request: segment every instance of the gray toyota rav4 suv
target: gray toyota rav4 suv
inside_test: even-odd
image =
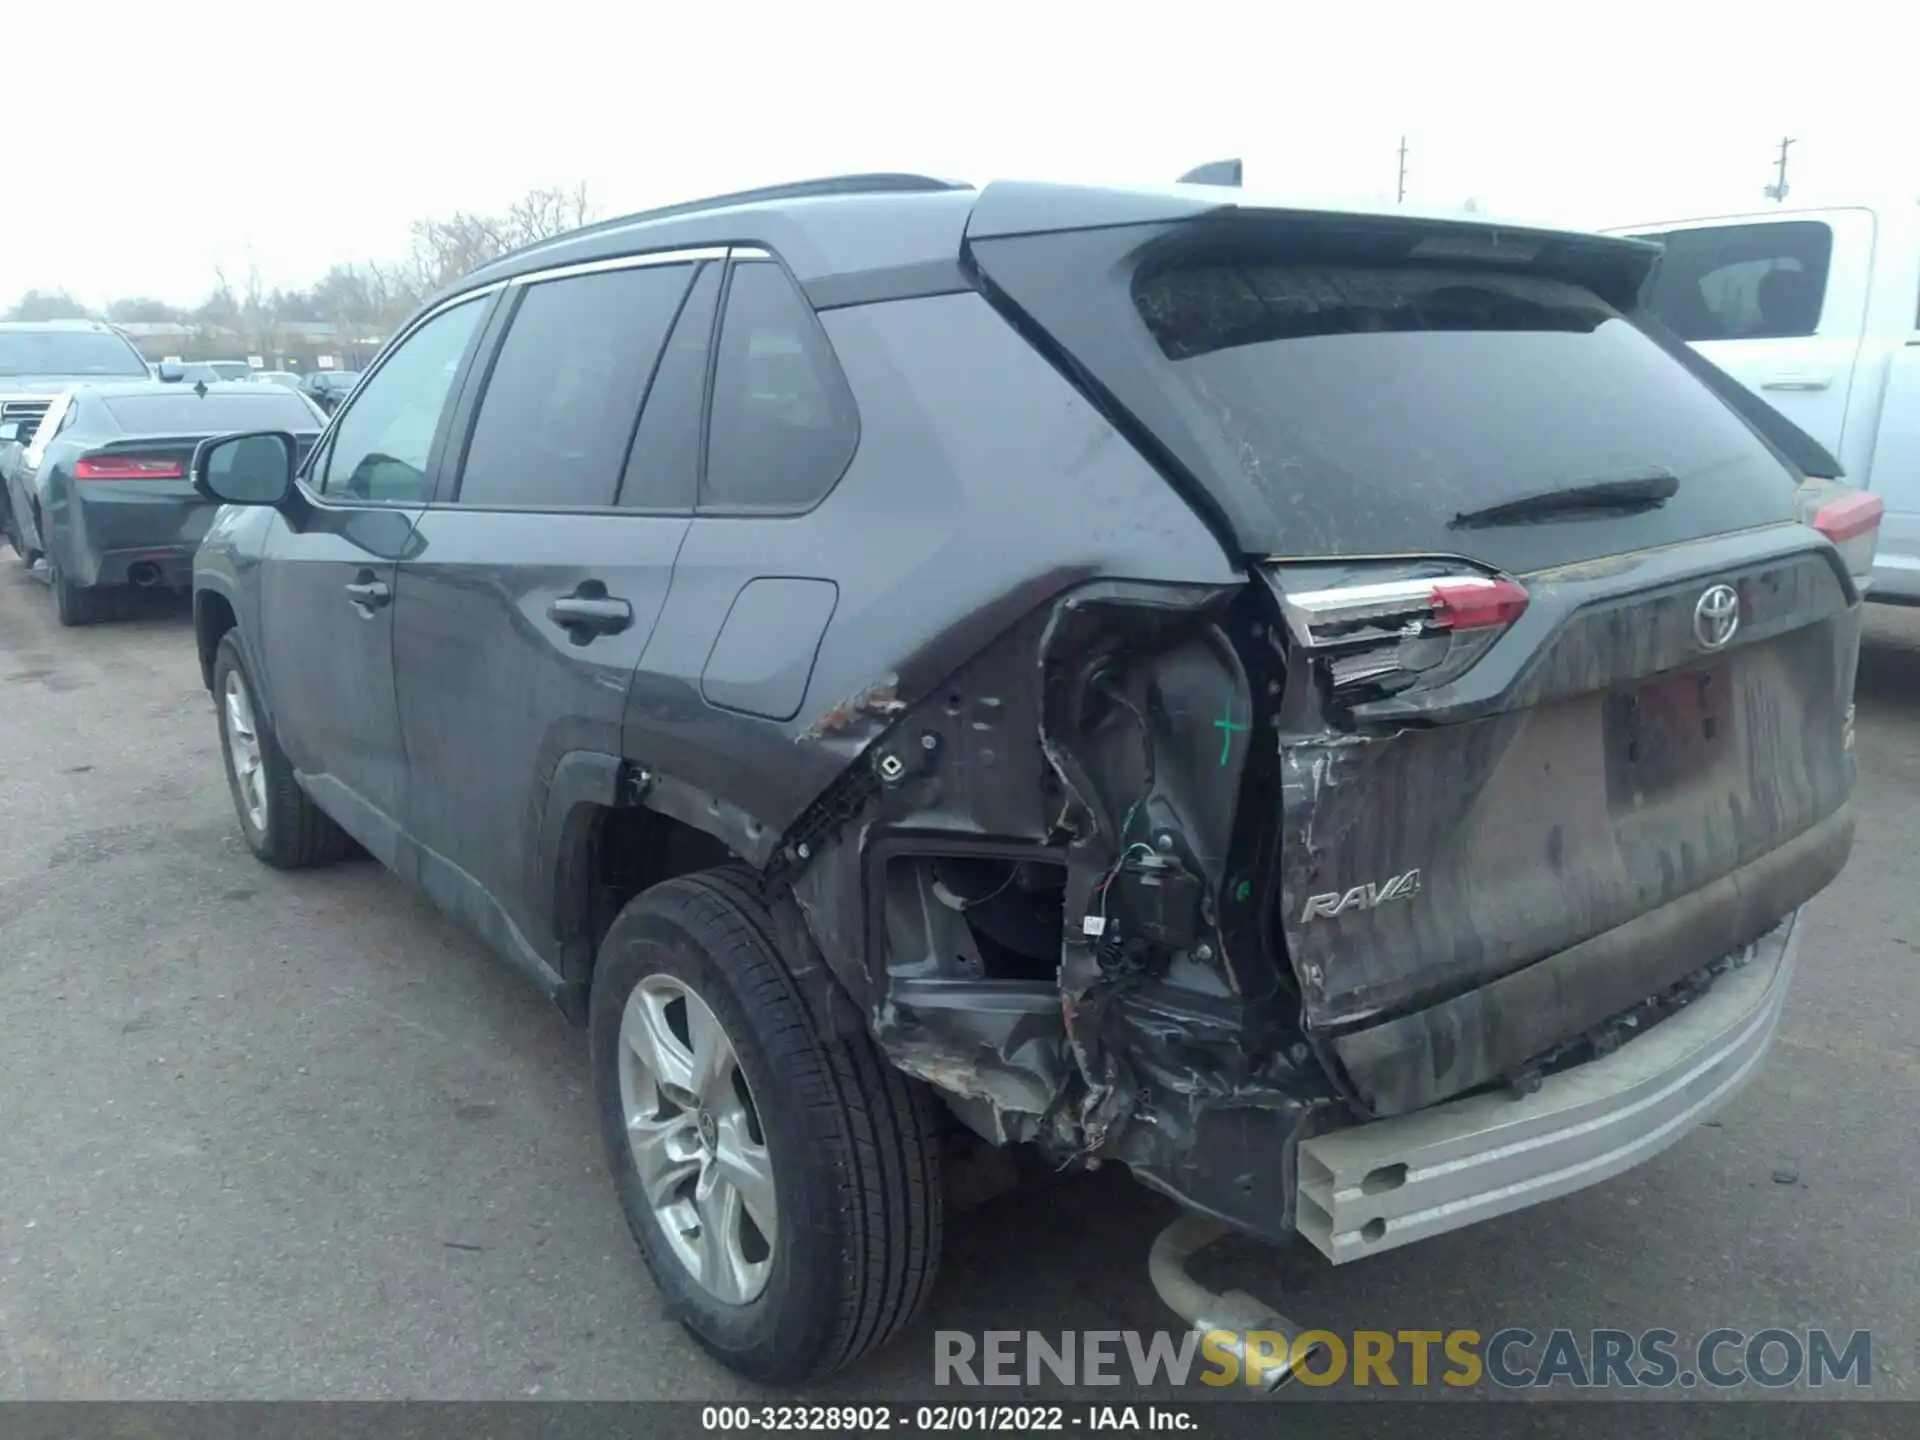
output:
[[[968,1131],[1063,1167],[1117,1162],[1185,1208],[1148,1261],[1159,1290],[1190,1321],[1241,1331],[1287,1324],[1245,1294],[1203,1291],[1182,1264],[1222,1231],[1309,1242],[1337,1265],[1560,1195],[1647,1159],[1727,1100],[1767,1052],[1794,964],[1797,910],[1839,873],[1851,844],[1852,684],[1879,503],[1840,484],[1830,459],[1638,312],[1657,246],[1459,218],[1269,208],[1226,188],[1107,189],[866,176],[744,193],[605,223],[511,254],[434,299],[392,341],[313,446],[261,432],[203,442],[194,480],[222,508],[195,561],[195,624],[241,829],[266,864],[302,867],[363,847],[518,964],[584,1027],[617,1198],[667,1303],[711,1353],[756,1379],[788,1383],[850,1360],[893,1336],[927,1296],[941,1247],[944,1153]]]

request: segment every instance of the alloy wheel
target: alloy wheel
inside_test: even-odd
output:
[[[773,1172],[760,1120],[731,1039],[707,1004],[684,982],[662,973],[644,977],[629,997],[621,1018],[618,1059],[622,1108],[632,1156],[643,1192],[675,1257],[706,1290],[724,1303],[746,1304],[762,1293],[771,1273],[779,1221]]]
[[[260,739],[248,689],[239,669],[228,670],[223,689],[229,758],[247,820],[256,832],[264,833],[267,821],[267,794]]]

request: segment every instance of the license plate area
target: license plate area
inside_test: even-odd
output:
[[[1681,789],[1734,752],[1735,708],[1730,668],[1724,664],[1676,673],[1610,695],[1606,702],[1606,743],[1609,801],[1615,806],[1629,806],[1658,800]]]

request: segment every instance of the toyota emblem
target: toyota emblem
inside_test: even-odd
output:
[[[1710,651],[1719,650],[1729,643],[1738,630],[1740,622],[1740,599],[1734,588],[1725,584],[1715,584],[1702,593],[1694,607],[1693,624],[1695,636],[1702,648]]]

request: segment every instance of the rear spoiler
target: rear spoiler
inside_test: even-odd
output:
[[[1811,478],[1840,479],[1846,474],[1841,464],[1824,446],[1735,378],[1709,361],[1644,308],[1633,316],[1633,322],[1725,402],[1804,475]]]

